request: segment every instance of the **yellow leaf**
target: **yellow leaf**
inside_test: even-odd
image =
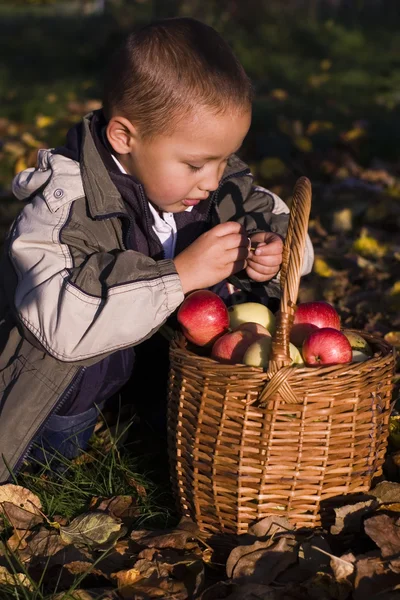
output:
[[[25,170],[28,166],[26,162],[26,160],[24,156],[21,156],[16,162],[14,166],[14,173],[17,174]]]
[[[331,60],[327,59],[325,59],[321,61],[320,66],[321,70],[326,71],[327,71],[331,68],[332,64]]]
[[[283,101],[287,99],[288,98],[288,94],[285,90],[279,88],[273,89],[270,94],[270,96],[274,99],[281,101]]]
[[[259,168],[259,174],[265,179],[270,179],[281,176],[286,172],[286,166],[280,158],[274,157],[269,157],[271,158],[266,158],[262,160]]]
[[[112,574],[113,578],[117,579],[118,585],[118,589],[131,585],[135,583],[142,578],[142,576],[139,570],[132,567],[131,569],[119,571]]]
[[[18,127],[13,123],[12,123],[8,126],[7,131],[8,135],[13,136],[17,135],[18,133]]]
[[[392,287],[389,292],[389,295],[393,297],[395,296],[399,296],[400,294],[400,281],[397,281]]]
[[[317,257],[318,258],[315,258],[313,270],[319,276],[327,278],[332,277],[333,273],[332,269],[329,266],[326,262],[326,261],[321,258]]]
[[[362,137],[364,137],[366,132],[364,128],[359,127],[355,127],[355,128],[341,134],[341,139],[347,142],[354,141],[361,138]]]
[[[334,126],[333,127],[333,123],[326,121],[321,121],[315,120],[317,121],[312,121],[308,126],[306,133],[308,135],[313,135],[322,131],[332,130]]]
[[[387,333],[384,337],[385,341],[394,346],[397,348],[400,348],[400,331],[394,331]]]
[[[380,258],[384,256],[387,252],[387,246],[379,242],[379,241],[362,231],[360,237],[354,242],[353,246],[353,250],[358,254],[364,257],[369,258]]]
[[[400,415],[398,415],[389,417],[389,440],[392,446],[396,449],[400,449]]]
[[[300,150],[307,153],[311,151],[312,151],[313,147],[312,141],[308,138],[304,136],[298,136],[300,137],[296,137],[294,141],[294,145]]]
[[[54,117],[47,116],[43,115],[37,115],[36,120],[36,126],[40,129],[48,127],[48,126],[53,124],[55,120]]]
[[[28,132],[24,132],[21,137],[22,141],[29,146],[33,148],[38,148],[42,147],[42,142],[39,141],[34,138],[32,134]]]
[[[311,87],[318,88],[329,80],[330,78],[329,74],[325,73],[321,73],[321,74],[314,75],[310,75],[308,78],[308,83]]]
[[[9,141],[4,144],[3,149],[5,152],[11,155],[16,158],[20,157],[24,154],[26,149],[24,145],[17,141]]]

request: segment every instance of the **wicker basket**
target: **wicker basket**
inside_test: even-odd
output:
[[[190,351],[182,335],[171,342],[168,417],[169,453],[172,482],[181,513],[193,519],[204,533],[245,533],[251,523],[269,515],[285,516],[297,527],[313,527],[321,524],[321,515],[329,513],[329,499],[344,495],[368,492],[373,478],[381,474],[387,441],[395,360],[393,348],[378,337],[361,332],[374,349],[374,356],[365,362],[314,368],[289,366],[289,336],[295,310],[311,202],[311,184],[304,176],[296,183],[281,272],[281,306],[268,370],[242,365],[225,365]]]

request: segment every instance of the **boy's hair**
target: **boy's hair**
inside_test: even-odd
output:
[[[207,107],[217,114],[227,110],[250,109],[253,97],[253,90],[250,80],[229,46],[213,28],[192,18],[171,18],[156,22],[128,35],[113,57],[106,72],[103,100],[104,114],[108,121],[113,115],[124,116],[137,126],[143,138],[150,138],[156,135],[169,133],[180,119],[199,106]]]

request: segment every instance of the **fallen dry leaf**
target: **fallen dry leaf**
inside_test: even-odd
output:
[[[297,561],[297,553],[298,543],[293,536],[282,536],[276,543],[269,539],[267,542],[257,541],[249,546],[240,546],[232,550],[227,562],[226,569],[228,577],[240,583],[259,583],[265,585],[272,583],[278,575],[284,571],[287,567],[293,564]]]
[[[166,548],[185,549],[186,544],[189,539],[198,536],[199,532],[198,527],[190,520],[183,517],[175,529],[169,529],[153,531],[141,530],[133,531],[130,536],[133,541],[142,546],[150,548]]]
[[[33,591],[33,587],[32,583],[27,575],[22,573],[10,573],[6,567],[0,565],[0,584],[4,584],[14,586],[23,586],[28,589]]]
[[[372,512],[378,506],[378,502],[373,498],[353,504],[348,504],[334,509],[335,517],[334,525],[331,526],[330,533],[334,535],[338,535],[344,533],[355,533],[360,531],[361,522],[364,517]]]
[[[37,495],[36,495],[24,487],[12,484],[0,485],[0,505],[4,502],[9,502],[14,504],[25,510],[33,512],[35,507],[41,509],[42,507],[40,500]]]
[[[400,517],[396,519],[384,514],[380,514],[369,518],[365,521],[364,526],[365,531],[369,537],[373,540],[380,549],[383,557],[394,556],[400,552]]]
[[[81,514],[72,521],[69,526],[59,526],[60,537],[65,544],[73,544],[78,547],[82,547],[86,546],[92,548],[108,545],[116,541],[121,534],[121,523],[119,523],[112,517],[102,512],[91,512]]]
[[[131,496],[123,495],[125,496],[116,496],[109,498],[105,498],[93,497],[90,503],[90,509],[99,511],[103,511],[115,518],[127,521],[131,520],[140,516],[140,509],[137,505],[137,501]]]

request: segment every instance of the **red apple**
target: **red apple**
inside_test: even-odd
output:
[[[300,303],[298,306],[294,316],[294,321],[290,335],[290,342],[298,347],[302,345],[304,341],[309,334],[319,328],[333,328],[340,331],[340,317],[334,308],[328,303],[323,301],[310,302]]]
[[[240,324],[232,330],[235,331],[239,331],[244,330],[248,331],[256,336],[266,336],[271,337],[271,333],[262,325],[258,323],[254,322],[246,322]]]
[[[318,329],[310,334],[305,340],[302,347],[302,352],[303,358],[307,366],[332,365],[352,362],[352,349],[350,343],[347,338],[342,332],[330,327]]]
[[[229,316],[228,311],[222,299],[216,294],[208,290],[199,290],[191,293],[185,298],[180,307],[177,314],[177,319],[181,326],[184,334],[187,339],[198,346],[205,346],[212,343],[221,335],[228,330],[229,322]]]
[[[236,364],[241,363],[244,355],[248,348],[259,336],[247,330],[238,330],[233,332],[224,334],[216,340],[212,348],[211,357],[220,362],[228,364]]]

